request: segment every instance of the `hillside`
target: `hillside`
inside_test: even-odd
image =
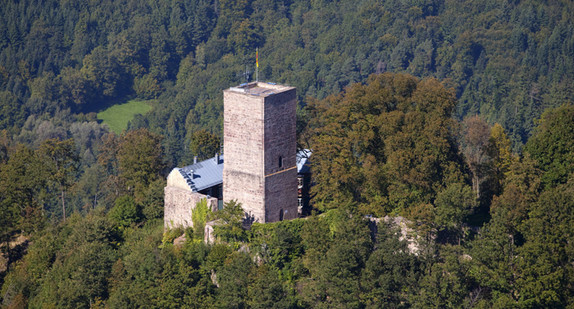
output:
[[[0,306],[10,308],[379,308],[571,308],[574,303],[574,67],[574,3],[570,1],[283,0],[114,0],[92,1],[48,0],[5,0],[0,6],[0,258]],[[201,210],[196,229],[162,230],[166,174],[174,167],[192,163],[194,155],[204,159],[220,149],[222,125],[222,90],[254,78],[255,50],[259,50],[259,79],[296,86],[298,95],[297,130],[299,146],[312,150],[312,216],[243,229],[241,205],[231,200],[221,212]],[[113,112],[116,102],[155,102],[135,116]],[[97,113],[107,108],[128,128],[112,132]],[[214,231],[216,244],[204,244],[202,227],[209,220],[220,220]],[[408,239],[389,221],[403,221]],[[418,251],[408,251],[414,241]],[[18,238],[27,240],[15,247]]]
[[[509,134],[515,149],[519,149],[532,132],[534,122],[546,107],[556,107],[574,98],[574,9],[569,1],[538,2],[534,1],[374,1],[275,1],[271,0],[163,2],[126,0],[98,3],[49,0],[43,3],[27,1],[9,1],[0,8],[0,99],[1,128],[17,133],[28,117],[47,113],[58,118],[58,110],[71,109],[72,113],[95,109],[92,105],[133,94],[142,99],[159,98],[159,103],[147,118],[135,123],[133,127],[148,127],[166,137],[165,144],[174,164],[189,159],[181,144],[189,141],[194,130],[205,129],[221,134],[221,90],[244,81],[246,68],[250,79],[254,78],[255,47],[260,47],[260,78],[297,86],[302,103],[306,97],[322,98],[341,91],[351,82],[364,82],[370,74],[388,71],[409,73],[419,77],[434,76],[455,89],[458,100],[456,116],[460,118],[478,113],[491,124],[500,123]]]
[[[9,146],[7,162],[0,164],[0,218],[4,243],[20,233],[29,234],[30,244],[23,258],[9,252],[8,272],[1,272],[0,302],[7,307],[104,308],[330,308],[334,307],[375,308],[383,306],[406,308],[514,307],[565,308],[573,304],[574,264],[571,241],[574,236],[574,125],[574,105],[566,105],[546,111],[520,157],[510,151],[510,142],[500,125],[490,127],[477,116],[459,123],[452,118],[455,97],[436,80],[419,80],[409,75],[387,73],[371,77],[366,84],[352,84],[346,93],[311,102],[308,110],[325,116],[311,123],[304,133],[314,145],[314,214],[306,218],[243,227],[244,210],[234,201],[227,202],[222,210],[211,213],[206,203],[198,203],[193,213],[194,228],[163,230],[162,217],[164,179],[160,173],[162,166],[161,137],[141,128],[118,137],[107,135],[97,160],[74,185],[50,174],[74,180],[70,170],[75,159],[70,153],[73,141],[48,140],[35,151],[20,145]],[[67,209],[73,214],[57,213],[58,207],[45,216],[41,199],[64,196],[69,193]],[[221,223],[214,226],[215,243],[205,244],[203,227],[213,219]],[[462,137],[460,148],[453,140],[459,126]],[[37,178],[24,177],[34,171]]]

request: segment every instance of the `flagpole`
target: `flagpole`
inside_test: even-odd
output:
[[[258,59],[258,48],[256,48],[256,82],[258,82],[258,70],[259,66]]]

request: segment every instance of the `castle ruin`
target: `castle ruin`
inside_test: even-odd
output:
[[[248,219],[260,223],[280,221],[296,218],[303,213],[308,201],[309,169],[308,164],[309,150],[296,151],[296,88],[264,82],[252,82],[224,90],[224,155],[217,155],[213,158],[181,168],[176,168],[169,174],[165,194],[164,227],[168,228],[192,226],[191,213],[197,202],[206,198],[212,210],[222,209],[223,203],[233,200],[241,203]]]

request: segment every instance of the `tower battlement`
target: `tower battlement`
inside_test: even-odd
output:
[[[227,90],[248,95],[255,96],[262,96],[264,97],[276,94],[277,93],[283,92],[296,88],[283,85],[273,83],[259,82],[253,82],[249,83],[245,83],[235,87],[231,87]]]

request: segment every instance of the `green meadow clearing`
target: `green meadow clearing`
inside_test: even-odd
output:
[[[110,129],[117,134],[120,134],[123,130],[127,129],[128,122],[132,120],[136,114],[140,114],[144,115],[152,109],[151,101],[140,100],[134,99],[122,104],[114,105],[101,112],[97,113],[97,118],[109,126]]]

